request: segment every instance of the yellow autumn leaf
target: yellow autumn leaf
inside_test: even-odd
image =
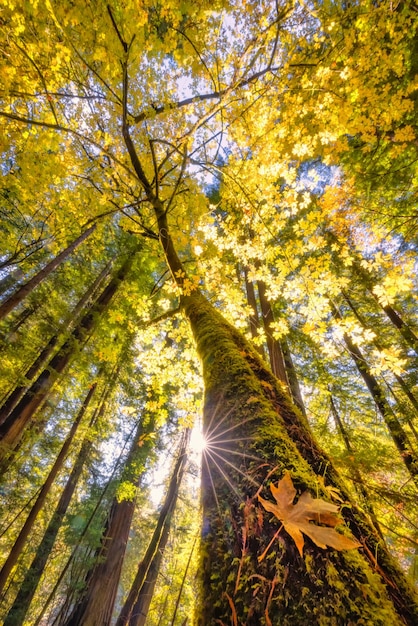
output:
[[[274,514],[282,523],[284,528],[294,541],[301,556],[303,556],[304,539],[303,534],[307,535],[317,546],[324,549],[329,547],[339,550],[353,549],[362,545],[356,541],[338,533],[333,528],[342,522],[341,518],[337,515],[339,510],[337,505],[325,501],[321,499],[313,499],[309,492],[304,492],[295,505],[293,503],[296,493],[290,474],[287,471],[276,487],[272,482],[270,488],[276,503],[264,499],[258,495],[259,501],[266,510]],[[323,524],[322,527],[316,524]],[[259,559],[263,558],[265,553]]]

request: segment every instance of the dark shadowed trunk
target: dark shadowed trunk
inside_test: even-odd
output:
[[[377,407],[385,423],[407,469],[414,481],[418,486],[418,460],[409,441],[407,434],[387,400],[385,395],[375,376],[371,372],[366,360],[357,345],[356,346],[347,333],[344,333],[343,338],[348,351],[353,360]],[[341,315],[337,309],[333,306],[333,314],[337,319],[341,319]]]
[[[2,444],[0,451],[0,458],[4,458],[15,447],[28,423],[36,411],[46,399],[58,375],[63,372],[78,348],[87,335],[93,328],[98,315],[102,313],[115,294],[120,284],[129,272],[133,259],[133,254],[125,262],[100,295],[90,309],[80,320],[68,339],[51,360],[48,365],[38,376],[0,427],[0,437]]]
[[[53,259],[41,270],[26,283],[23,285],[0,306],[0,320],[2,319],[19,304],[63,262],[67,259],[72,252],[95,230],[96,225],[94,225],[89,228]]]
[[[34,558],[24,577],[14,602],[5,619],[4,626],[19,626],[23,624],[52,549],[59,530],[66,513],[84,467],[90,455],[94,440],[93,427],[103,415],[109,394],[112,390],[117,374],[117,370],[112,375],[92,416],[85,436],[75,462],[47,528],[38,547]],[[92,400],[94,389],[90,395],[90,401]]]
[[[28,384],[18,384],[13,390],[0,408],[0,426],[4,422],[31,385],[35,376],[41,368],[45,366],[60,338],[60,334],[55,334],[49,340],[47,344],[42,350],[29,369],[25,372],[24,377]],[[109,263],[103,270],[79,301],[71,313],[62,326],[61,331],[70,332],[74,327],[80,314],[110,271],[111,263]]]
[[[64,461],[72,443],[78,427],[86,411],[95,390],[95,384],[90,389],[79,412],[61,449],[56,460],[51,469],[29,514],[22,528],[0,573],[0,593],[2,592],[6,583],[8,577],[16,563],[22,551],[38,515],[46,499],[58,473],[62,468]]]

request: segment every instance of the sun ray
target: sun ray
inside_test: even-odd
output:
[[[221,514],[221,511],[218,498],[217,496],[215,487],[211,473],[211,470],[207,459],[204,455],[203,458],[204,462],[205,461],[207,468],[207,472],[211,483],[212,489],[215,499],[217,508],[219,513]]]
[[[205,447],[210,449],[211,450],[217,450],[221,451],[226,452],[229,454],[237,456],[241,456],[243,459],[259,461],[260,462],[264,462],[265,459],[256,456],[250,455],[244,452],[241,452],[218,446],[214,446],[211,444],[209,444]]]
[[[211,449],[208,452],[213,462],[216,463],[215,459],[214,459],[213,455],[217,456],[224,463],[230,466],[231,467],[245,478],[250,482],[258,486],[258,483],[245,472],[226,459],[222,457],[223,456]]]
[[[207,453],[211,458],[211,460],[225,480],[231,488],[233,492],[237,495],[237,497],[241,499],[241,495],[233,484],[228,476],[223,469],[213,457],[213,456],[208,449]]]

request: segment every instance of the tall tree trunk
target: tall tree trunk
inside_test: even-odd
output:
[[[235,624],[292,626],[315,621],[329,624],[372,623],[376,626],[407,624],[413,626],[418,622],[418,600],[405,578],[380,542],[380,538],[363,513],[352,504],[341,511],[342,516],[364,549],[364,555],[358,550],[323,550],[307,540],[304,556],[300,555],[292,540],[258,504],[257,497],[268,481],[281,478],[286,470],[291,472],[297,490],[318,493],[317,476],[325,474],[328,483],[339,490],[346,501],[351,501],[329,459],[318,446],[307,427],[274,376],[264,366],[258,354],[197,290],[182,298],[181,302],[194,334],[203,369],[205,388],[204,424],[207,442],[202,478],[203,501],[202,558],[202,591],[197,622],[199,626],[227,623]],[[123,65],[124,93],[123,137],[134,169],[155,212],[160,242],[172,275],[179,288],[183,289],[186,273],[172,241],[164,205],[155,194],[144,172],[130,135],[127,119],[127,63]],[[275,551],[260,561],[258,557],[264,552],[276,537]],[[380,556],[376,562],[377,549]]]
[[[77,601],[70,615],[65,622],[65,626],[109,626],[111,621],[124,557],[136,501],[130,495],[130,499],[122,499],[114,498],[109,512],[103,533],[96,563],[86,576],[86,584],[81,596]],[[141,421],[136,432],[125,466],[122,478],[122,482],[128,482],[138,488],[144,469],[144,465],[140,460],[146,452],[146,446],[139,447],[138,443],[143,435],[154,430],[155,422],[154,415],[146,422]]]
[[[33,379],[41,367],[45,366],[60,338],[59,332],[50,338],[47,344],[42,350],[29,369],[25,372],[24,377],[28,383],[17,385],[0,408],[0,426],[4,422],[28,389],[33,381]],[[109,262],[79,301],[67,319],[63,324],[61,330],[64,330],[68,333],[73,329],[81,312],[87,304],[110,271],[111,264]]]
[[[16,445],[29,421],[48,395],[56,379],[58,374],[62,373],[70,361],[78,346],[94,326],[98,314],[102,313],[113,297],[117,290],[119,285],[124,279],[128,273],[134,257],[130,255],[97,299],[89,311],[85,313],[68,339],[50,361],[47,368],[43,369],[24,395],[0,427],[0,439],[2,443],[0,450],[0,459],[4,458]]]
[[[285,387],[289,387],[284,360],[279,342],[274,338],[272,325],[274,322],[274,315],[269,301],[267,300],[265,283],[262,281],[257,281],[259,299],[262,315],[263,323],[266,335],[269,358],[273,374],[287,386]]]
[[[118,374],[117,370],[112,375],[92,416],[85,436],[75,462],[47,528],[38,547],[32,562],[25,575],[13,604],[6,617],[3,626],[22,626],[24,622],[33,598],[54,544],[55,540],[64,518],[84,467],[90,454],[94,441],[91,430],[103,414],[108,398]],[[94,386],[88,398],[90,403],[95,390]]]
[[[369,494],[364,484],[363,478],[357,467],[353,466],[352,468],[353,474],[354,486],[361,497],[363,506],[369,514],[373,524],[383,540],[383,535],[373,507],[370,501]],[[344,442],[345,447],[348,453],[352,455],[354,454],[350,439],[344,424],[338,411],[332,395],[330,395],[330,400],[331,412],[333,416],[335,424]]]
[[[260,326],[259,316],[258,313],[256,296],[254,287],[253,282],[249,280],[248,273],[248,268],[244,266],[244,277],[247,299],[248,304],[251,308],[252,312],[249,319],[250,325],[250,329],[251,335],[254,339],[258,337],[258,330]],[[257,345],[257,350],[263,358],[264,356],[264,351],[263,347]]]
[[[0,572],[0,594],[3,590],[6,582],[22,551],[38,515],[47,497],[55,479],[62,466],[72,443],[78,427],[86,411],[95,390],[95,385],[93,385],[88,392],[83,404],[79,411],[67,437],[60,451],[56,460],[51,469],[29,514],[11,550],[9,555]]]
[[[398,383],[401,389],[408,399],[415,410],[415,411],[418,416],[418,400],[411,390],[410,388],[403,378],[397,373],[393,373],[394,377]],[[343,297],[354,314],[364,329],[368,329],[370,328],[367,324],[354,305],[352,301],[346,293],[342,292]],[[373,342],[374,346],[380,351],[382,347],[379,341],[374,337]],[[409,425],[411,426],[410,420],[408,420]],[[411,429],[414,430],[413,424]],[[399,403],[398,399],[396,403]]]
[[[203,366],[206,393],[204,415],[204,426],[208,442],[203,470],[203,501],[204,513],[203,532],[202,591],[198,624],[204,626],[217,623],[270,624],[290,625],[317,622],[341,624],[360,623],[367,620],[375,625],[400,624],[414,625],[418,618],[418,608],[413,592],[385,549],[373,527],[353,503],[342,511],[342,516],[363,547],[363,553],[357,550],[322,550],[306,538],[303,558],[299,554],[293,541],[283,529],[278,533],[280,522],[260,508],[256,498],[270,481],[276,482],[289,468],[298,492],[309,491],[326,499],[317,479],[325,470],[326,483],[338,489],[347,504],[350,498],[330,461],[320,449],[276,381],[244,339],[197,293],[183,299],[186,315],[190,320]],[[266,558],[258,560],[275,536],[275,542]],[[374,556],[378,548],[380,556],[378,565]],[[376,570],[381,574],[380,581],[376,576]]]
[[[66,248],[53,259],[41,270],[26,283],[23,285],[0,306],[0,320],[2,319],[20,303],[63,262],[64,262],[73,251],[95,230],[96,226],[95,224],[83,233]]]
[[[301,412],[306,421],[307,418],[306,410],[300,387],[298,378],[288,343],[285,338],[281,338],[280,343],[282,352],[286,369],[286,372],[292,399]]]
[[[348,351],[353,360],[356,365],[357,369],[368,389],[385,423],[394,442],[409,473],[418,487],[418,460],[409,441],[408,436],[388,402],[383,391],[376,378],[370,371],[366,361],[357,345],[355,345],[348,334],[344,332],[343,339]],[[332,305],[333,314],[337,319],[341,319],[341,313]]]
[[[115,626],[145,626],[147,617],[163,555],[169,534],[172,516],[176,505],[179,489],[187,461],[187,449],[191,432],[187,430],[183,435],[179,454],[170,481],[166,496],[152,537],[144,557],[141,561],[127,598]]]

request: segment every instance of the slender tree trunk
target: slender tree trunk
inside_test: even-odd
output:
[[[258,280],[257,284],[258,288],[259,299],[262,315],[263,323],[266,335],[269,358],[273,374],[287,386],[285,387],[289,387],[284,360],[279,342],[274,338],[273,333],[272,325],[274,322],[274,315],[270,304],[266,297],[266,288],[264,282]]]
[[[418,416],[418,400],[411,390],[408,385],[405,381],[399,374],[393,373],[394,377],[398,383],[401,389],[408,399],[415,410],[415,411]],[[347,294],[343,292],[343,296],[348,305],[364,329],[368,329],[369,327],[354,305],[352,301]],[[378,350],[382,350],[382,347],[379,341],[375,338],[373,339],[373,343]],[[413,425],[411,430],[414,430]]]
[[[87,575],[85,588],[65,623],[65,626],[110,626],[115,600],[135,506],[135,499],[127,499],[119,500],[114,497],[108,516],[105,528],[103,532],[97,562]],[[152,416],[147,423],[143,422],[139,425],[126,462],[122,480],[138,487],[144,470],[144,464],[140,460],[146,453],[146,446],[139,447],[138,443],[143,435],[154,430],[155,418]]]
[[[26,384],[17,385],[0,408],[0,426],[4,422],[29,388],[33,379],[38,372],[47,362],[59,340],[61,334],[57,333],[49,339],[47,344],[24,375],[25,380],[30,381]],[[62,326],[61,331],[65,330],[68,333],[73,329],[80,314],[110,271],[111,263],[108,263],[77,304],[67,319]]]
[[[106,387],[101,400],[93,414],[76,460],[69,476],[58,503],[36,552],[35,556],[25,575],[13,604],[6,617],[3,626],[22,626],[24,622],[33,598],[54,544],[57,535],[79,480],[84,466],[90,454],[93,443],[91,430],[103,412],[110,386]],[[92,399],[96,388],[95,384],[91,389],[85,401],[85,410]]]
[[[147,616],[166,544],[168,539],[172,516],[176,505],[179,489],[187,461],[187,449],[191,432],[187,430],[183,435],[182,441],[178,457],[170,481],[166,496],[152,537],[146,552],[138,567],[137,573],[134,580],[127,598],[115,626],[145,626]]]
[[[373,508],[371,504],[369,494],[364,484],[363,478],[359,470],[354,466],[352,466],[354,484],[357,491],[361,497],[363,506],[369,514],[373,524],[383,540],[383,534]],[[331,411],[337,428],[344,442],[347,452],[354,457],[354,453],[347,431],[335,404],[332,394],[330,400]]]
[[[258,330],[260,326],[259,316],[258,313],[256,296],[254,287],[253,282],[249,280],[248,275],[248,268],[244,266],[244,278],[248,304],[251,308],[252,312],[249,319],[251,336],[254,338],[258,338]],[[264,351],[263,347],[257,345],[257,350],[263,358],[264,356]]]
[[[301,412],[306,421],[307,415],[300,387],[298,378],[288,343],[285,338],[281,338],[280,343],[282,352],[286,369],[287,377],[292,398],[295,404]]]
[[[44,484],[18,536],[4,565],[0,572],[0,595],[2,592],[7,580],[21,553],[38,515],[46,499],[56,477],[62,467],[67,454],[72,443],[78,427],[86,411],[95,389],[94,384],[90,389],[79,412],[61,449],[55,462],[52,467]]]
[[[88,312],[83,316],[67,340],[51,360],[46,368],[41,372],[15,407],[8,416],[0,427],[0,439],[2,443],[0,450],[0,459],[5,457],[15,447],[28,423],[36,411],[45,400],[49,393],[58,375],[63,372],[80,344],[94,325],[98,314],[102,313],[113,297],[119,285],[127,274],[131,266],[133,258],[131,255],[125,262],[110,282],[102,292]]]
[[[359,348],[353,342],[347,333],[344,333],[343,338],[348,351],[353,360],[377,407],[385,423],[405,465],[414,482],[418,485],[418,460],[409,441],[408,436],[388,402],[383,391],[376,378],[370,371],[366,360],[363,356]],[[333,306],[333,314],[338,319],[342,319],[339,311]]]
[[[63,262],[64,262],[73,251],[95,230],[96,225],[94,225],[89,228],[53,259],[41,270],[26,283],[23,285],[0,306],[0,320],[2,319],[19,304],[42,282]]]
[[[363,554],[358,550],[337,551],[320,549],[306,538],[304,557],[299,554],[294,543],[278,523],[259,506],[257,497],[268,481],[280,479],[286,470],[292,472],[293,481],[300,493],[306,490],[327,497],[318,487],[317,475],[325,476],[328,483],[339,490],[346,501],[351,502],[331,462],[314,441],[308,428],[275,378],[264,366],[257,352],[214,308],[198,290],[180,299],[193,331],[202,365],[205,385],[204,426],[207,442],[202,478],[204,520],[202,531],[202,590],[197,625],[204,626],[219,624],[273,625],[290,626],[314,623],[341,624],[371,623],[375,626],[402,625],[415,626],[418,622],[418,601],[412,589],[384,547],[380,547],[380,538],[365,516],[353,504],[340,512],[363,548]],[[166,210],[147,180],[130,135],[127,120],[127,64],[123,66],[124,80],[124,111],[122,132],[133,167],[155,212],[161,245],[173,278],[182,290],[186,274],[171,239]],[[274,538],[275,545],[268,558],[259,559]]]

